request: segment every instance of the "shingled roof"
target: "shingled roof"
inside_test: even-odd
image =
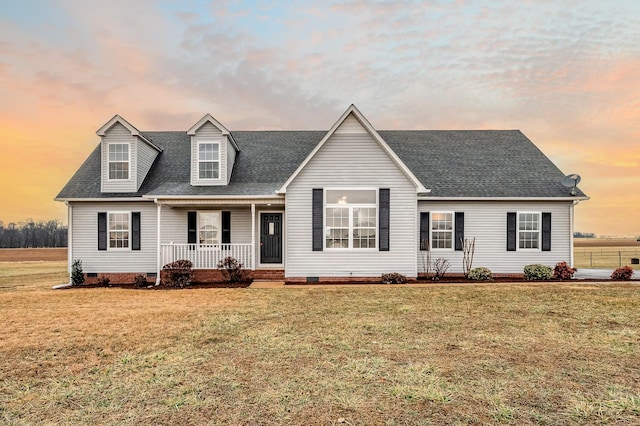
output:
[[[458,198],[511,197],[553,198],[569,196],[569,190],[559,183],[564,175],[522,132],[515,130],[469,130],[465,131],[378,131],[380,135],[425,187],[431,189],[430,197]],[[100,199],[151,196],[206,196],[273,195],[293,173],[325,135],[326,131],[233,131],[233,136],[241,150],[237,155],[229,186],[191,186],[190,181],[190,136],[185,132],[140,132],[162,150],[137,193],[100,193],[101,170],[99,145],[58,195],[56,199]],[[585,196],[579,189],[576,196]]]

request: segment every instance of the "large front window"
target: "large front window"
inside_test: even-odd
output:
[[[198,144],[198,172],[199,179],[219,179],[219,143],[210,142]]]
[[[111,180],[129,180],[129,144],[123,143],[110,143],[108,146],[108,156],[109,178]]]
[[[211,245],[220,243],[221,216],[220,211],[198,211],[198,240],[200,244]]]
[[[540,235],[540,213],[536,212],[522,212],[518,214],[518,233],[519,249],[539,249]]]
[[[325,242],[326,248],[376,248],[377,220],[377,190],[349,189],[330,189],[326,191],[325,206]]]
[[[433,212],[431,219],[431,247],[434,249],[452,249],[453,245],[453,212]]]
[[[109,248],[112,249],[118,249],[122,248],[125,249],[129,248],[130,222],[130,214],[126,212],[121,212],[119,213],[109,213],[108,218],[108,226]]]

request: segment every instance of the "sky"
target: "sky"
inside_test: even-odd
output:
[[[613,236],[640,235],[640,2],[633,0],[587,1],[505,0],[267,1],[69,0],[0,0],[0,222],[58,219],[66,224],[66,206],[52,200],[99,142],[96,130],[118,113],[140,130],[186,130],[208,112],[231,130],[327,130],[353,102],[377,129],[520,129],[566,174],[577,173],[583,178],[580,187],[591,199],[576,206],[575,230]]]

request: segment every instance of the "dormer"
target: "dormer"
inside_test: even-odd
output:
[[[157,156],[162,150],[142,134],[132,125],[119,115],[116,115],[96,132],[101,138],[101,193],[132,193],[138,191]]]
[[[214,186],[227,185],[230,180],[236,156],[240,150],[233,137],[229,131],[208,113],[186,132],[191,136],[191,186]]]

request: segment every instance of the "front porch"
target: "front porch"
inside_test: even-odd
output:
[[[201,277],[203,282],[209,281],[215,277],[218,272],[218,264],[227,257],[232,257],[242,264],[243,268],[253,272],[254,279],[284,279],[284,201],[282,197],[270,197],[259,200],[255,198],[213,199],[170,199],[156,200],[158,207],[158,264],[160,269],[166,264],[182,259],[191,261],[196,276]]]

